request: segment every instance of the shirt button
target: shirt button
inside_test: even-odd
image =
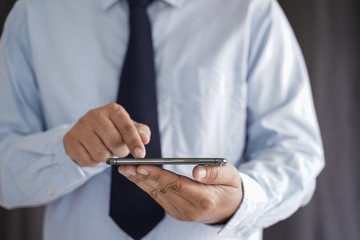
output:
[[[49,189],[45,192],[50,196],[54,195],[53,194],[53,191],[50,189]]]

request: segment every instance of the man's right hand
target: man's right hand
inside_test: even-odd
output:
[[[107,158],[113,157],[115,155],[119,157],[125,157],[130,153],[136,158],[141,158],[145,157],[145,146],[150,140],[150,130],[148,126],[143,124],[138,123],[132,120],[126,110],[120,105],[112,103],[107,105],[90,111],[83,116],[78,121],[66,134],[63,139],[63,142],[66,154],[79,164],[83,166],[97,166],[99,162],[105,162]]]

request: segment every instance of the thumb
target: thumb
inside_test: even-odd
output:
[[[230,164],[227,164],[223,166],[204,166],[200,165],[196,166],[193,170],[193,176],[196,181],[206,184],[221,185],[225,185],[237,187],[237,186],[241,185],[241,179],[239,174],[236,168]]]

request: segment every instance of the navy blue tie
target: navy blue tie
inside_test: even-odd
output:
[[[151,130],[151,138],[150,142],[146,147],[146,157],[161,157],[160,139],[157,115],[157,107],[155,77],[154,58],[150,22],[145,8],[153,1],[151,0],[128,0],[130,11],[130,33],[128,47],[120,78],[120,85],[118,95],[118,103],[126,109],[132,119],[140,123],[143,123],[149,126]],[[110,215],[120,228],[122,228],[129,235],[135,239],[140,239],[153,229],[164,216],[164,209],[146,193],[139,188],[134,184],[118,173],[117,167],[113,165],[112,174],[110,211]]]

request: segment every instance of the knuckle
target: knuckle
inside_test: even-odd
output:
[[[95,120],[96,122],[95,115],[96,114],[90,113],[92,114],[87,114],[81,117],[75,125],[73,129],[73,130],[78,132],[87,131],[93,128],[93,126],[96,126]]]
[[[137,139],[135,138],[128,138],[126,142],[127,142],[127,144],[128,148],[134,150],[134,149],[136,146],[140,146],[140,144],[139,144]]]
[[[101,111],[97,111],[94,115],[95,115],[95,117],[103,119],[107,117],[108,115],[106,111],[100,110]]]
[[[130,177],[132,182],[137,185],[138,183],[139,185],[140,180],[136,178],[132,177]]]
[[[82,126],[86,124],[87,120],[86,120],[89,113],[87,113],[87,114],[83,116],[78,120],[76,125],[79,127],[80,126]]]
[[[121,109],[121,105],[115,103],[111,103],[107,105],[106,104],[106,108],[107,108],[111,111],[116,111],[120,109]]]
[[[180,183],[178,182],[171,182],[171,183],[164,185],[161,186],[156,189],[154,190],[156,190],[156,194],[160,194],[164,195],[167,194],[168,191],[175,193],[179,192],[181,189],[182,188]]]
[[[148,176],[140,174],[137,174],[137,178],[141,181],[143,181],[143,182],[148,180]]]
[[[214,182],[220,177],[220,172],[216,170],[212,169],[210,172],[209,177],[209,181]]]
[[[114,103],[112,103],[108,105],[108,109],[111,113],[122,116],[128,116],[128,114],[124,107],[121,106],[121,105]]]
[[[131,135],[136,132],[136,131],[135,127],[131,124],[130,123],[126,123],[124,124],[123,124],[120,130],[121,131],[123,136],[126,137],[130,136]]]
[[[93,109],[89,111],[88,111],[86,115],[85,116],[93,118],[98,116],[99,114],[99,110],[97,109]],[[84,117],[83,118],[84,120]]]
[[[150,196],[155,200],[159,199],[158,198],[159,189],[153,189],[155,190],[151,190],[149,193]]]
[[[167,189],[172,192],[175,193],[181,192],[183,186],[182,185],[179,181],[175,181],[175,182],[170,183],[167,185]]]
[[[153,175],[152,178],[152,179],[156,181],[160,181],[161,177],[161,174],[159,173],[157,173]]]
[[[158,191],[159,193],[165,195],[167,192],[169,188],[166,184],[165,186],[160,187]]]

